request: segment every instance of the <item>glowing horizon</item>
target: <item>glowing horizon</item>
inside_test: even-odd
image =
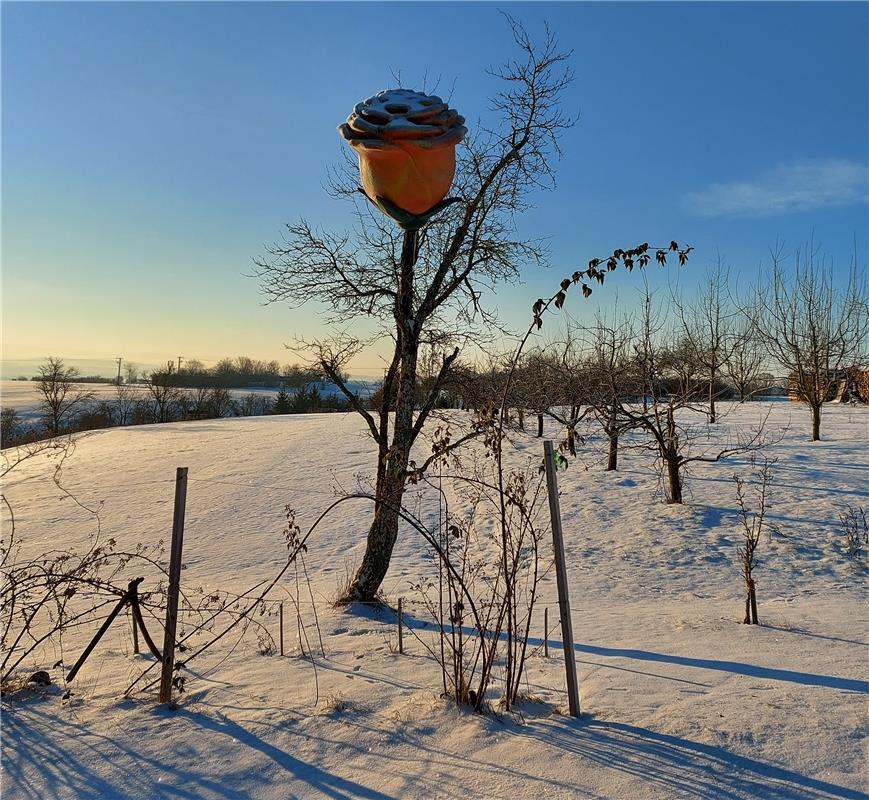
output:
[[[334,130],[357,100],[395,82],[395,70],[407,85],[448,93],[472,131],[488,121],[487,101],[497,84],[485,71],[513,54],[508,28],[492,5],[455,4],[446,16],[433,4],[33,4],[3,3],[2,359],[124,359],[154,365],[181,355],[208,363],[232,354],[301,363],[283,344],[329,333],[314,307],[262,306],[250,262],[290,222],[304,216],[317,226],[341,230],[353,223],[349,209],[323,191],[328,167],[341,161],[343,145]],[[564,49],[573,49],[576,79],[567,93],[566,112],[580,112],[580,123],[564,136],[557,191],[536,196],[536,206],[516,219],[522,236],[547,238],[552,250],[551,270],[523,273],[524,287],[503,286],[488,301],[513,331],[525,327],[534,298],[550,295],[563,275],[615,248],[676,237],[697,247],[679,279],[689,292],[718,254],[748,282],[777,239],[796,247],[813,235],[843,274],[855,248],[862,268],[869,248],[866,226],[869,63],[865,38],[868,4],[626,4],[515,3],[509,9],[538,38],[547,19]],[[571,298],[569,312],[588,320],[598,305],[631,304],[640,280],[618,274],[586,304]],[[391,29],[390,48],[371,49],[358,59],[359,30]],[[378,375],[385,346],[364,352],[350,367],[355,375]],[[677,270],[649,271],[652,287],[666,288]],[[615,41],[639,43],[627,57]]]

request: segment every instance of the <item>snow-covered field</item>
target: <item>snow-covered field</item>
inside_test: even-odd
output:
[[[36,381],[0,380],[0,407],[15,409],[21,419],[35,422],[39,417],[42,398]],[[93,393],[96,401],[113,401],[116,397],[116,388],[113,384],[89,383],[87,384],[75,384],[76,388]],[[274,399],[278,394],[278,389],[270,388],[251,387],[230,389],[231,396],[236,400],[250,394],[262,395]],[[348,382],[350,390],[365,396],[371,389],[373,381],[355,380]],[[320,384],[318,387],[323,395],[338,395],[338,388],[331,384]],[[147,396],[147,387],[143,384],[136,387],[143,396]]]
[[[627,798],[866,798],[869,719],[869,622],[865,569],[847,559],[837,512],[846,505],[869,507],[869,408],[827,407],[820,442],[811,444],[806,409],[785,402],[739,406],[710,435],[722,438],[732,427],[751,427],[772,406],[768,427],[785,437],[770,450],[776,458],[770,520],[777,532],[761,541],[756,578],[761,626],[742,626],[743,590],[736,552],[740,539],[732,474],[751,471],[747,456],[693,467],[683,507],[662,505],[648,453],[624,450],[618,473],[603,472],[601,442],[592,437],[568,470],[559,473],[583,714],[578,721],[567,716],[562,653],[555,631],[548,660],[538,647],[528,663],[527,701],[519,714],[478,716],[441,699],[438,667],[423,647],[431,630],[408,585],[433,569],[427,548],[412,530],[402,530],[385,587],[390,602],[404,596],[408,607],[404,655],[397,653],[395,618],[388,612],[333,609],[330,602],[362,553],[370,510],[363,505],[340,507],[310,544],[307,560],[325,651],[315,662],[299,657],[295,620],[287,624],[287,656],[260,654],[255,635],[217,646],[191,665],[177,711],[160,707],[150,692],[121,697],[126,686],[153,658],[133,655],[128,624],[115,624],[76,679],[68,702],[55,685],[2,700],[3,798],[21,798]],[[84,506],[101,503],[102,536],[129,547],[170,537],[175,466],[190,469],[182,580],[187,586],[240,592],[274,575],[285,561],[284,506],[295,507],[303,532],[334,497],[374,471],[372,446],[357,416],[334,414],[233,419],[116,429],[84,435],[63,469],[63,483]],[[87,542],[94,518],[60,494],[50,479],[52,463],[36,457],[11,472],[4,486],[26,556]],[[509,456],[515,462],[541,458],[541,440],[516,433]],[[554,578],[546,579],[533,644],[541,642],[543,605],[557,618]],[[78,655],[90,631],[63,643],[67,666]],[[29,668],[49,668],[61,655],[53,648]],[[289,603],[287,582],[270,597]],[[277,615],[260,618],[277,633]]]

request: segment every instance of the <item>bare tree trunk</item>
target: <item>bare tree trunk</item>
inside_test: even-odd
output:
[[[747,578],[746,584],[745,616],[742,624],[758,624],[758,619],[755,584],[752,578]]]
[[[383,501],[376,506],[375,516],[367,538],[366,550],[361,564],[345,599],[350,601],[371,602],[375,601],[377,592],[387,573],[393,548],[397,539],[399,517],[397,511],[402,501],[405,481],[405,471],[407,464],[407,453],[402,460],[399,453],[393,450],[389,457],[389,467],[376,487],[377,495]]]
[[[668,476],[669,492],[669,504],[682,504],[683,500],[682,495],[682,489],[680,477],[680,467],[677,453],[669,452],[665,457]]]
[[[618,464],[618,440],[619,436],[617,431],[610,430],[608,433],[609,443],[608,460],[607,471],[613,471],[617,470]]]
[[[525,429],[524,413],[524,409],[520,407],[518,410],[518,423],[520,430],[524,431]]]
[[[538,422],[537,431],[537,438],[541,438],[543,436],[544,420],[543,414],[539,413],[537,416],[537,424]]]
[[[576,446],[576,438],[575,429],[572,427],[568,427],[567,436],[567,444],[570,455],[574,457],[577,455]]]
[[[605,427],[605,431],[608,437],[609,443],[608,460],[607,471],[613,471],[617,470],[618,462],[618,444],[619,432],[616,425],[615,406],[613,406],[610,413],[609,424]]]
[[[820,404],[812,403],[811,409],[812,415],[812,441],[820,441],[820,436],[821,409]]]
[[[758,625],[758,618],[755,583],[752,579],[749,593],[752,623],[752,624]]]
[[[662,454],[667,468],[669,488],[669,504],[683,504],[682,489],[680,474],[680,467],[677,436],[675,425],[674,412],[672,406],[667,407],[667,435],[666,448]]]
[[[383,467],[378,469],[376,492],[378,500],[363,559],[345,599],[350,601],[373,602],[387,572],[398,533],[399,516],[398,512],[402,502],[410,451],[413,440],[413,417],[419,343],[413,319],[413,270],[416,258],[417,231],[405,231],[400,266],[400,276],[398,298],[396,302],[396,316],[400,331],[400,360],[394,424],[391,446],[382,461]]]

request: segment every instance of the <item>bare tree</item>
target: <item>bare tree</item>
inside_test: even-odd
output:
[[[760,296],[762,314],[756,329],[770,356],[787,371],[792,393],[809,405],[812,416],[812,441],[819,440],[822,405],[830,399],[830,393],[842,370],[866,358],[869,327],[869,307],[864,280],[858,278],[855,253],[846,283],[840,288],[834,278],[832,268],[811,241],[807,246],[797,249],[794,255],[794,272],[788,273],[782,247],[772,250],[772,272],[768,287]]]
[[[311,299],[323,303],[335,323],[364,318],[376,324],[376,338],[392,340],[392,352],[384,380],[383,397],[395,397],[394,414],[386,401],[372,414],[341,378],[341,371],[364,345],[353,336],[311,343],[317,362],[364,420],[377,446],[376,503],[365,554],[346,599],[372,601],[386,573],[396,538],[411,449],[435,405],[436,399],[458,357],[464,337],[492,320],[480,304],[481,291],[497,282],[515,280],[522,266],[543,263],[547,254],[539,242],[515,239],[515,215],[528,207],[530,192],[552,184],[559,135],[574,122],[560,111],[561,96],[571,77],[565,66],[567,55],[559,50],[550,31],[539,48],[519,24],[509,20],[520,55],[495,74],[505,82],[505,88],[493,98],[493,106],[502,119],[494,131],[479,126],[477,134],[467,137],[458,155],[457,177],[453,187],[457,200],[415,236],[401,237],[389,221],[358,200],[355,234],[319,233],[304,220],[288,225],[285,239],[255,261],[262,290],[269,301],[288,301],[297,306]],[[426,397],[417,404],[417,363],[421,345],[435,344],[440,351],[439,366]],[[334,191],[345,197],[359,197],[355,185],[337,182]],[[459,437],[450,447],[456,447],[466,437]]]
[[[136,405],[142,397],[135,387],[128,384],[117,384],[116,389],[114,407],[114,416],[119,426],[124,426],[131,423]]]
[[[766,353],[757,331],[758,309],[754,302],[741,308],[739,318],[733,329],[734,339],[730,357],[725,366],[725,372],[736,391],[742,403],[761,388],[761,375],[766,359]]]
[[[21,418],[16,409],[5,405],[0,411],[0,448],[7,448],[20,443],[24,435],[25,427]]]
[[[662,472],[665,496],[668,503],[679,504],[683,502],[684,475],[687,467],[694,462],[716,462],[731,455],[758,450],[768,443],[763,421],[753,430],[734,432],[723,445],[712,445],[696,423],[697,415],[705,412],[698,401],[696,387],[687,384],[668,367],[667,346],[655,332],[669,330],[666,308],[655,309],[651,293],[647,288],[643,301],[643,315],[632,350],[642,358],[638,360],[639,378],[637,385],[646,388],[641,404],[629,395],[614,393],[611,399],[615,406],[615,413],[623,426],[642,430],[648,434],[648,440],[644,447],[654,453]]]
[[[548,347],[547,360],[550,377],[549,382],[550,403],[545,413],[564,427],[565,435],[560,448],[573,456],[577,455],[576,445],[578,440],[577,427],[591,412],[590,371],[579,342],[579,332],[574,326],[567,324],[563,342]]]
[[[175,366],[172,361],[168,361],[165,369],[153,372],[147,384],[148,391],[153,401],[153,421],[160,423],[171,421],[173,408],[179,394],[176,377]]]
[[[53,436],[57,436],[74,415],[93,399],[94,393],[77,385],[76,380],[81,376],[75,367],[66,367],[63,359],[50,356],[39,368],[39,376],[37,387],[42,396],[41,403],[45,425]]]
[[[232,401],[231,408],[234,414],[239,417],[258,416],[262,416],[271,413],[273,402],[270,396],[254,392],[249,392]]]
[[[642,403],[644,413],[648,410],[650,398],[660,396],[659,380],[661,373],[659,359],[663,353],[657,339],[665,326],[666,310],[659,304],[655,306],[653,294],[646,283],[643,292],[639,327],[633,347],[635,360],[640,376]]]
[[[212,412],[215,417],[220,418],[227,417],[231,413],[233,404],[232,397],[228,389],[221,387],[215,387],[211,389],[209,396],[209,403]]]
[[[610,322],[600,315],[594,327],[590,329],[591,342],[590,367],[590,404],[607,438],[608,454],[606,471],[615,471],[618,467],[618,452],[620,435],[634,426],[632,420],[621,413],[621,404],[631,402],[642,392],[642,378],[633,357],[632,346],[636,336],[629,321]]]
[[[209,401],[210,397],[210,389],[205,386],[200,386],[179,391],[178,398],[179,405],[182,412],[183,418],[198,420],[205,419],[211,416],[211,410]]]
[[[553,368],[553,359],[548,346],[539,346],[526,353],[517,367],[515,381],[518,395],[523,406],[533,412],[537,418],[536,434],[538,438],[543,436],[544,416],[548,414],[555,403],[558,392],[556,372]]]
[[[728,292],[729,274],[719,259],[715,267],[707,276],[705,284],[694,300],[684,305],[679,299],[675,300],[683,335],[695,361],[704,369],[707,386],[708,410],[708,419],[711,425],[717,421],[716,400],[721,391],[720,376],[731,358],[738,339],[734,334],[733,327],[739,313],[732,303]]]
[[[682,332],[680,327],[676,327],[667,337],[667,344],[661,347],[658,354],[659,364],[662,373],[666,375],[669,383],[676,382],[674,389],[675,393],[687,397],[699,397],[702,390],[702,381],[703,364],[699,361],[693,344]]]
[[[756,510],[750,510],[746,495],[746,482],[740,475],[734,474],[733,478],[736,484],[737,500],[743,536],[743,543],[738,552],[746,589],[744,624],[758,624],[756,587],[752,572],[757,564],[756,551],[760,541],[765,519],[769,506],[769,492],[771,480],[771,468],[775,460],[765,459],[762,466],[758,471],[755,488]]]

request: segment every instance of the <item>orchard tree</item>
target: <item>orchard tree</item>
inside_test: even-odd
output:
[[[739,317],[734,328],[734,341],[730,358],[725,367],[725,371],[741,402],[745,401],[761,389],[768,387],[769,381],[765,386],[762,380],[762,373],[767,357],[763,344],[757,330],[758,311],[756,302],[751,302],[741,306]]]
[[[858,275],[855,255],[847,279],[838,286],[831,268],[815,245],[811,242],[794,253],[794,272],[788,270],[782,248],[778,247],[772,252],[772,274],[767,288],[760,296],[760,317],[756,330],[771,357],[787,370],[790,385],[800,399],[808,403],[812,416],[812,441],[820,440],[821,407],[828,400],[833,381],[838,380],[840,371],[859,363],[869,355],[869,311],[865,283]]]
[[[637,330],[629,329],[636,339],[631,348],[635,354],[642,354],[643,361],[635,361],[638,371],[634,386],[647,388],[642,405],[636,402],[630,391],[610,391],[609,400],[612,405],[612,413],[622,429],[636,429],[646,434],[645,449],[654,454],[660,470],[666,503],[682,505],[685,473],[691,464],[698,462],[714,463],[728,457],[760,449],[773,441],[765,433],[765,418],[761,419],[756,428],[732,431],[723,443],[710,443],[705,427],[694,422],[699,415],[708,412],[708,406],[700,404],[696,387],[673,369],[667,344],[660,332],[672,330],[668,323],[665,307],[657,311],[648,288],[642,304],[643,316]],[[627,382],[621,386],[630,386],[631,376],[627,370]]]
[[[739,315],[739,310],[733,306],[728,290],[729,274],[719,259],[714,269],[707,275],[705,283],[693,300],[685,305],[677,298],[675,304],[678,310],[681,330],[689,351],[686,355],[703,369],[707,389],[708,419],[711,425],[717,422],[716,400],[721,389],[720,378],[732,358],[739,341],[735,328]]]
[[[633,402],[642,389],[642,380],[633,357],[632,345],[636,337],[631,321],[627,319],[609,321],[601,314],[590,331],[589,380],[590,405],[607,438],[607,471],[617,470],[619,442],[621,435],[630,429],[633,423],[620,412],[622,402]]]

